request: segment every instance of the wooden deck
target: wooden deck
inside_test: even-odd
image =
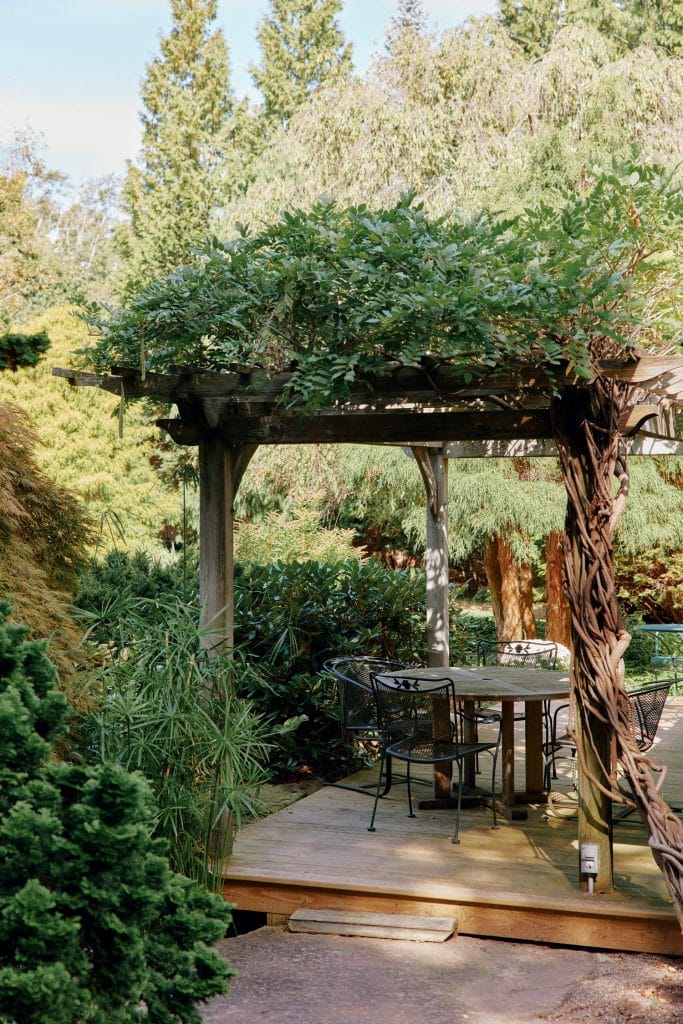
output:
[[[460,932],[475,935],[613,949],[683,955],[683,939],[662,879],[647,845],[645,831],[635,815],[615,827],[614,851],[616,892],[608,896],[583,894],[578,888],[578,846],[574,818],[544,818],[545,808],[531,805],[527,822],[501,820],[499,830],[490,829],[491,812],[481,807],[465,811],[459,846],[450,843],[453,811],[418,811],[415,819],[408,819],[405,786],[399,785],[379,804],[376,833],[367,832],[372,803],[370,797],[330,786],[262,820],[246,826],[238,835],[224,884],[224,897],[242,909],[287,915],[303,907],[458,917]],[[669,701],[653,753],[655,761],[669,766],[664,792],[671,803],[683,804],[683,697]],[[376,779],[372,769],[353,777],[355,785]],[[524,777],[523,755],[515,766],[520,785]],[[569,789],[568,778],[558,781],[557,790]]]

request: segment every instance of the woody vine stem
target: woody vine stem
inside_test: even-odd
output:
[[[652,852],[663,873],[683,930],[683,825],[664,800],[660,792],[665,770],[637,748],[625,686],[623,656],[632,638],[625,628],[618,601],[613,564],[612,535],[627,500],[629,480],[620,440],[619,419],[633,398],[633,387],[597,377],[591,384],[564,387],[552,404],[553,427],[568,497],[564,548],[565,584],[571,615],[573,652],[572,685],[580,731],[586,748],[576,736],[582,771],[602,795],[636,808],[649,832]],[[613,483],[616,476],[618,483],[615,495]]]

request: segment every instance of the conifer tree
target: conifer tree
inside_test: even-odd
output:
[[[337,22],[337,17],[342,5],[341,0],[270,0],[270,14],[259,22],[257,36],[261,50],[261,66],[250,66],[251,76],[264,97],[264,115],[271,125],[285,124],[294,112],[317,87],[351,71],[352,65],[352,45],[346,42]]]
[[[150,838],[155,814],[151,794],[143,779],[112,763],[93,768],[54,762],[54,743],[64,734],[67,703],[56,687],[56,674],[46,655],[44,642],[27,640],[25,628],[6,623],[10,605],[0,601],[0,1021],[7,1024],[132,1024],[143,1020],[167,1024],[202,1024],[197,1004],[225,990],[233,969],[210,947],[224,935],[231,916],[224,901],[170,870],[162,841]]]
[[[637,45],[642,42],[660,47],[670,54],[683,56],[683,3],[679,0],[630,0],[628,5],[631,15],[631,33],[632,45]]]
[[[218,0],[171,0],[173,23],[170,33],[160,40],[160,55],[148,65],[142,88],[143,111],[142,115],[143,133],[140,166],[130,164],[124,188],[124,203],[130,216],[130,227],[119,235],[119,246],[124,261],[123,290],[129,292],[186,261],[193,247],[211,231],[212,218],[222,194],[220,176],[229,134],[227,129],[231,108],[227,46],[222,31],[214,27]]]
[[[507,0],[499,0],[499,17],[501,22],[509,31],[512,37],[524,50],[529,56],[536,56],[548,49],[553,36],[560,26],[563,6],[560,0]]]

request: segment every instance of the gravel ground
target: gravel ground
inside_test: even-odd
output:
[[[370,1024],[593,1024],[683,1024],[682,958],[601,952],[471,938],[460,935],[442,944],[290,933],[283,927],[262,927],[245,935],[225,940],[220,949],[239,972],[228,996],[212,1000],[202,1011],[205,1024]]]

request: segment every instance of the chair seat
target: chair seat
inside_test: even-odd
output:
[[[406,739],[386,746],[386,754],[399,759],[408,759],[417,763],[433,764],[439,760],[452,761],[494,749],[498,743],[455,743],[448,741],[437,741],[429,739],[417,740]]]

